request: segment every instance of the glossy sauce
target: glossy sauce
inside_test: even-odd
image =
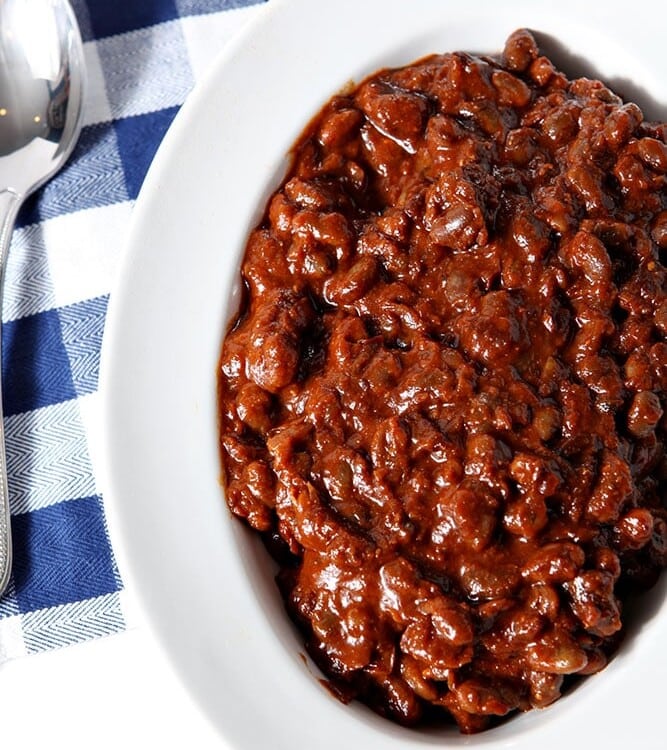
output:
[[[246,299],[223,345],[219,378],[220,436],[229,508],[262,535],[283,568],[279,580],[289,612],[302,630],[310,653],[343,696],[354,696],[401,723],[454,719],[464,732],[480,731],[513,711],[545,706],[559,697],[567,679],[601,670],[620,642],[622,601],[629,591],[650,586],[667,562],[665,419],[667,304],[662,256],[667,250],[667,151],[664,125],[644,123],[639,107],[624,103],[597,80],[568,80],[540,55],[529,32],[512,34],[499,61],[458,53],[432,56],[400,69],[379,71],[349,93],[332,98],[295,145],[292,168],[250,237],[242,266]]]

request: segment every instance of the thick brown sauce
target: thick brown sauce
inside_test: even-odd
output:
[[[229,507],[263,535],[282,567],[280,583],[290,613],[303,630],[310,654],[339,688],[403,724],[452,717],[464,732],[477,732],[512,711],[544,706],[559,698],[566,677],[597,672],[618,646],[623,600],[629,591],[651,585],[667,561],[667,512],[665,502],[666,271],[660,255],[667,251],[667,151],[664,125],[644,123],[638,106],[624,103],[597,80],[567,80],[537,49],[529,32],[513,33],[499,62],[458,53],[430,57],[402,69],[382,71],[327,104],[296,145],[293,166],[248,244],[241,270],[247,293],[237,320],[224,341],[219,377],[220,435]]]

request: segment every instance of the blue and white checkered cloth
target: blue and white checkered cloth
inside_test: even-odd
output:
[[[51,649],[126,629],[121,581],[107,533],[103,500],[98,483],[96,447],[100,430],[97,392],[100,349],[108,300],[134,202],[157,147],[187,94],[231,35],[257,11],[258,0],[72,0],[81,27],[88,70],[88,87],[83,130],[76,149],[65,169],[26,203],[19,217],[8,258],[2,314],[2,357],[3,399],[14,556],[13,575],[0,605],[0,660]]]

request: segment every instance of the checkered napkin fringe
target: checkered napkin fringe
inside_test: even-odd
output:
[[[88,70],[88,87],[83,131],[74,154],[65,169],[22,208],[8,258],[2,314],[2,356],[3,400],[14,555],[13,576],[0,605],[0,661],[62,646],[126,629],[122,585],[108,537],[96,466],[100,424],[97,388],[100,350],[108,298],[134,201],[157,147],[187,94],[227,39],[256,12],[254,0],[72,0],[81,27]]]

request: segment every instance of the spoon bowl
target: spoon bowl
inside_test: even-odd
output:
[[[2,284],[13,228],[18,211],[25,198],[51,178],[63,165],[73,150],[81,129],[85,69],[82,40],[74,13],[67,0],[0,0],[0,310],[2,297]],[[11,572],[11,545],[9,500],[1,404],[0,399],[0,594],[6,588]]]

